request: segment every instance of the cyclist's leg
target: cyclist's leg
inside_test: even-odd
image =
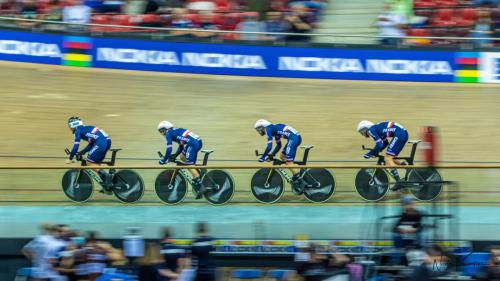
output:
[[[105,156],[111,145],[111,140],[106,143],[102,143],[95,144],[93,148],[89,152],[85,160],[88,166],[95,166],[96,168],[92,170],[97,173],[103,181],[105,188],[109,189],[111,182],[111,176],[106,172],[102,169],[99,169],[100,163],[104,160]]]
[[[301,142],[301,138],[300,137],[293,139],[289,139],[281,155],[284,156],[285,165],[290,166],[294,165],[294,161],[296,154],[297,149]],[[296,192],[301,193],[307,184],[304,179],[303,179],[299,168],[288,168],[292,173],[292,187]]]
[[[399,154],[403,149],[408,139],[408,133],[400,135],[394,137],[389,145],[388,149],[387,150],[386,155],[384,158],[386,166],[393,167],[398,165],[401,164],[401,163],[393,158],[399,155]],[[396,168],[390,168],[389,170],[392,176],[393,176],[397,183],[393,189],[397,189],[400,187],[398,184],[401,180],[401,179],[398,172]]]
[[[289,139],[282,152],[280,155],[281,160],[284,161],[286,166],[293,166],[296,153],[298,147],[301,143],[301,137],[294,139]],[[293,175],[297,175],[298,176],[300,172],[300,169],[296,168],[289,168]]]
[[[197,160],[197,155],[202,146],[201,143],[199,145],[187,146],[184,149],[181,155],[181,158],[186,165],[195,165]],[[201,179],[199,171],[196,169],[189,169],[190,174],[191,172],[192,178],[193,187],[197,193],[196,198],[196,199],[200,199],[205,191],[203,188]]]

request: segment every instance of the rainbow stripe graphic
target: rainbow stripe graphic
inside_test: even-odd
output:
[[[480,52],[460,52],[455,55],[455,62],[457,66],[457,70],[455,72],[455,81],[462,83],[478,83],[480,79],[479,63],[480,63]]]
[[[64,37],[63,46],[64,50],[64,54],[62,60],[62,64],[68,66],[89,67],[92,63],[92,54],[91,56],[92,43],[91,38],[87,37],[81,37],[70,36]]]

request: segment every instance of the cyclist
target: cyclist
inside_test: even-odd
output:
[[[174,128],[172,123],[165,121],[161,121],[158,126],[159,133],[165,137],[167,144],[166,152],[163,158],[159,159],[159,164],[163,165],[171,161],[175,161],[177,156],[181,155],[181,160],[186,165],[195,165],[196,163],[198,153],[202,147],[202,141],[200,137],[189,130],[181,128]],[[193,185],[196,195],[196,199],[200,199],[203,195],[205,191],[204,187],[202,185],[200,175],[197,169],[189,169],[193,179],[192,180]],[[172,155],[172,145],[173,141],[178,142],[178,150]]]
[[[367,120],[363,120],[358,124],[357,131],[366,138],[372,137],[376,144],[374,148],[364,155],[364,158],[368,159],[375,156],[381,151],[388,147],[384,161],[387,166],[405,165],[405,162],[394,159],[403,149],[408,140],[408,132],[404,127],[397,123],[391,121],[375,124]],[[397,170],[394,168],[389,170],[396,182],[392,190],[397,190],[401,188],[401,179]],[[392,140],[389,142],[389,137]]]
[[[88,152],[88,154],[85,159],[87,166],[99,166],[104,159],[108,150],[111,148],[111,140],[107,134],[100,128],[93,126],[85,126],[79,117],[72,117],[68,119],[68,125],[75,137],[74,144],[69,157],[66,161],[67,165],[75,162],[74,158],[77,153],[82,155]],[[104,189],[99,192],[111,194],[112,176],[102,169],[94,169],[103,181],[103,185]],[[87,146],[78,153],[79,144],[82,139],[88,142]]]
[[[296,151],[302,140],[298,131],[288,125],[282,124],[273,124],[266,120],[262,119],[256,121],[254,127],[261,136],[267,135],[267,145],[264,152],[258,161],[263,162],[267,160],[273,160],[276,155],[282,147],[281,138],[287,139],[287,143],[279,156],[286,166],[292,166],[296,155]],[[301,194],[306,184],[298,168],[289,168],[293,175],[292,178],[292,187],[296,193]],[[276,143],[276,146],[270,154],[272,147],[273,137]]]

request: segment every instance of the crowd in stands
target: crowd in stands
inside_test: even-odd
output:
[[[22,252],[32,263],[29,280],[46,281],[103,281],[110,280],[133,281],[204,281],[227,280],[231,277],[238,278],[253,276],[255,281],[264,276],[261,269],[227,269],[217,268],[213,253],[216,249],[215,239],[209,235],[208,226],[204,223],[197,223],[195,231],[195,237],[187,243],[175,243],[172,228],[164,228],[160,240],[145,240],[135,228],[122,238],[121,247],[114,247],[109,243],[99,239],[96,232],[88,232],[86,236],[64,225],[42,224],[43,233],[24,246]],[[366,261],[360,256],[345,254],[326,245],[315,244],[305,240],[296,241],[295,261],[294,268],[267,271],[277,273],[271,277],[277,280],[299,281],[344,280],[363,281],[368,276],[380,276],[372,280],[395,280],[428,281],[440,277],[463,273],[474,277],[478,280],[500,280],[500,248],[492,247],[489,253],[481,253],[483,261],[475,258],[474,253],[464,255],[461,261],[460,252],[453,253],[437,244],[426,244],[422,238],[423,225],[422,221],[423,215],[418,209],[414,197],[404,196],[402,200],[402,214],[392,228],[394,248],[384,262],[382,258]],[[374,266],[379,266],[375,275]],[[467,273],[466,267],[473,269]],[[328,279],[334,276],[340,279]]]
[[[394,46],[400,44],[417,45],[447,45],[467,42],[471,42],[477,47],[485,47],[500,46],[500,41],[492,41],[491,38],[500,38],[500,1],[496,0],[393,0],[387,2],[384,12],[377,18],[376,24],[380,29],[381,44]],[[395,37],[410,36],[457,37],[461,38],[466,37],[483,38],[479,40],[468,41],[457,39],[453,40],[437,39],[432,40],[424,39],[409,39],[403,40]]]
[[[249,32],[277,32],[306,33],[311,31],[317,24],[321,10],[325,5],[324,0],[135,0],[121,1],[85,0],[0,0],[0,14],[28,19],[35,19],[67,22],[75,25],[70,27],[73,31],[112,32],[155,32],[151,29],[118,28],[97,26],[87,29],[79,25],[88,23],[114,25],[150,27],[164,27],[215,30],[233,30]],[[294,41],[302,41],[309,40],[307,36],[293,36],[283,37],[270,35],[225,33],[217,34],[213,32],[172,31],[171,36],[192,37],[217,37],[225,39],[250,40],[275,40],[280,39]],[[29,27],[37,26],[42,24],[33,22],[23,22],[19,24]],[[68,27],[60,25],[49,25],[53,29],[62,29]]]

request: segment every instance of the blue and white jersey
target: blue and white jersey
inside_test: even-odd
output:
[[[75,139],[74,140],[74,144],[70,155],[70,159],[72,159],[78,151],[79,145],[81,140],[88,141],[88,146],[82,151],[89,151],[92,146],[96,143],[107,143],[110,138],[107,133],[103,130],[95,126],[86,126],[82,125],[77,127],[74,132]]]
[[[168,130],[165,136],[167,143],[167,148],[164,159],[168,159],[171,155],[173,142],[179,143],[179,148],[186,146],[199,146],[201,142],[201,138],[197,135],[191,131],[186,129],[180,128],[173,128]]]
[[[300,136],[299,132],[292,127],[284,124],[272,124],[266,127],[266,133],[268,141],[268,142],[272,142],[273,136],[275,140],[278,140],[282,138],[282,137],[286,139],[292,139],[297,137]]]
[[[393,137],[401,134],[406,133],[406,129],[401,125],[397,123],[390,121],[386,122],[382,122],[372,126],[369,130],[368,133],[374,140],[376,142],[382,142],[382,143],[388,138],[393,138]]]
[[[273,140],[273,137],[277,144],[277,146],[273,154],[278,152],[281,147],[281,138],[284,138],[288,140],[297,140],[301,139],[300,135],[298,131],[292,127],[285,124],[272,124],[266,127],[267,145],[265,150],[259,161],[263,161],[267,155],[271,152]]]
[[[376,144],[374,148],[370,152],[369,154],[374,155],[382,150],[389,145],[388,138],[396,139],[400,136],[403,141],[400,146],[397,150],[400,150],[394,155],[397,155],[402,149],[408,138],[408,134],[405,128],[401,125],[391,121],[386,122],[382,122],[372,126],[368,131],[368,135],[373,138]]]

